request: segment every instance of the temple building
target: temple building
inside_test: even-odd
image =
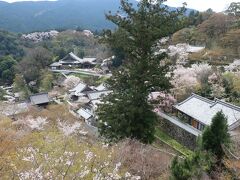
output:
[[[94,58],[84,58],[82,59],[78,57],[78,56],[71,52],[62,59],[57,62],[52,63],[50,66],[52,70],[55,70],[67,68],[93,68],[97,64],[96,60],[98,59]]]
[[[220,100],[219,99],[211,100],[208,99],[195,94],[192,94],[191,96],[182,102],[177,104],[173,106],[173,111],[176,117],[195,128],[201,131],[205,128],[205,127],[210,125],[212,121],[212,119],[216,114],[217,112],[222,111],[225,116],[227,117],[228,121],[229,130],[233,130],[239,126],[240,124],[240,107],[234,105]]]

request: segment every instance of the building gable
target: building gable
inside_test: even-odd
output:
[[[60,62],[64,64],[65,63],[76,63],[74,64],[79,63],[80,63],[81,59],[73,53],[72,52],[70,53],[64,57],[64,58],[59,61]]]

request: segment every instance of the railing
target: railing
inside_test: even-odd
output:
[[[239,126],[240,126],[240,120],[237,121],[230,126],[229,126],[228,130],[229,129],[230,131],[233,130]]]

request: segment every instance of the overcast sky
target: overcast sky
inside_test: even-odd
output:
[[[5,1],[10,3],[14,2],[27,1],[57,1],[55,0],[0,0],[1,1]]]
[[[176,7],[181,6],[183,2],[185,2],[187,3],[187,7],[190,8],[195,9],[200,11],[204,11],[208,9],[208,8],[212,8],[214,11],[219,12],[223,11],[224,10],[228,7],[231,2],[240,2],[240,0],[169,0],[165,3],[168,4],[170,6]]]
[[[240,0],[169,0],[165,3],[170,6],[177,7],[182,6],[182,3],[185,2],[188,4],[187,8],[197,9],[195,10],[204,11],[208,9],[208,8],[212,8],[214,11],[219,12],[220,12],[226,9],[230,3],[234,1],[235,2],[240,2]],[[3,0],[9,2],[23,1],[24,0]],[[35,0],[33,1],[37,1],[39,0]],[[101,0],[99,0],[100,3]],[[72,0],[68,0],[70,1]]]

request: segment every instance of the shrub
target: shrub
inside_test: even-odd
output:
[[[223,159],[224,153],[222,146],[223,145],[228,146],[230,142],[230,136],[228,132],[228,130],[227,117],[222,113],[224,112],[220,111],[213,117],[212,122],[210,126],[206,128],[202,136],[202,148],[205,150],[209,151],[215,155],[217,157],[218,161],[221,161]]]

